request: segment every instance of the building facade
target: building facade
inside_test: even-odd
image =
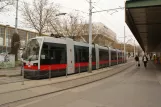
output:
[[[114,47],[113,46],[116,41],[117,43],[116,37],[116,33],[111,30],[111,29],[107,27],[102,23],[98,22],[99,23],[93,23],[92,26],[92,43],[98,44],[102,46]],[[89,35],[88,31],[89,33],[89,27],[88,29],[89,25],[87,23],[83,30],[82,36],[85,41],[88,42],[89,42]],[[78,41],[83,38],[79,38],[79,35],[77,38],[77,42]]]
[[[97,23],[93,23],[93,27],[92,40],[93,43],[98,44],[104,46],[108,46],[113,47],[114,43],[117,42],[116,37],[116,33],[111,30],[111,29],[107,27],[103,24],[99,22]],[[11,39],[14,32],[15,32],[15,28],[13,27],[11,27],[7,25],[0,25],[0,53],[10,52],[11,43]],[[38,36],[38,33],[22,29],[18,29],[18,34],[20,35],[20,39],[21,47],[24,47],[27,42],[30,38],[34,38],[34,37]],[[89,40],[88,29],[88,25],[87,23],[85,28],[84,26],[84,28],[82,32],[83,32],[81,37],[83,37],[87,43]],[[78,35],[76,38],[76,40],[81,41]]]
[[[11,43],[11,39],[15,31],[15,28],[13,27],[11,27],[7,25],[0,25],[0,53],[10,52]],[[24,47],[27,42],[30,38],[34,38],[35,37],[39,34],[38,33],[26,30],[20,29],[18,29],[18,33],[20,37],[20,41],[21,47]]]

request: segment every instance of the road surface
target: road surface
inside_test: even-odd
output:
[[[48,95],[37,98],[29,99],[27,100],[14,103],[15,104],[8,105],[5,107],[161,107],[161,85],[159,81],[160,80],[156,74],[156,68],[151,64],[149,64],[147,69],[144,68],[142,64],[140,68],[138,68],[134,66],[130,68],[125,71],[113,76],[100,81],[72,89],[61,92]]]

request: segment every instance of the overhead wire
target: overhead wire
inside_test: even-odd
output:
[[[112,28],[113,26],[113,30],[116,32],[117,30],[117,33],[118,31],[117,36],[118,34],[119,32],[119,35],[123,34],[121,33],[120,32],[115,26],[116,25],[113,25],[109,19],[105,17],[107,16],[103,15],[105,14],[99,13],[101,15],[108,21],[108,24],[109,22]],[[98,10],[93,6],[96,11]],[[117,38],[118,36],[117,37],[116,35],[116,40]],[[107,14],[106,13],[106,15],[107,15]]]
[[[87,14],[89,13],[81,10],[80,10],[72,8],[67,7],[62,5],[59,6],[62,7],[76,11],[78,11],[85,14]]]
[[[104,18],[106,18],[110,24],[115,28],[115,30],[120,31],[112,24],[111,21],[110,22],[108,18],[106,18],[105,13],[103,11],[102,14],[104,16]],[[98,8],[102,10],[105,10],[98,6],[99,5],[93,4],[95,6]],[[107,15],[108,11],[107,12],[106,14]],[[119,32],[121,34],[121,33]],[[96,8],[95,8],[96,9]],[[97,10],[96,11],[97,11]],[[101,13],[100,14],[101,14]],[[104,15],[103,14],[104,14]],[[108,17],[109,17],[109,16]]]
[[[112,26],[112,27],[116,28],[115,27],[108,18],[106,18],[106,16],[102,13],[97,13],[104,17],[104,20],[105,18]],[[96,11],[98,10],[93,6]]]
[[[97,4],[102,0],[99,0],[95,3]]]

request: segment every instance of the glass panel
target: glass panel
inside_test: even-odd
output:
[[[111,60],[117,60],[117,56],[116,51],[112,51],[111,54]]]
[[[27,35],[26,31],[20,30],[18,30],[18,35],[19,33],[20,39],[21,47],[25,47],[25,45],[27,41],[27,36],[25,35]]]
[[[12,29],[8,28],[6,28],[6,46],[10,47],[11,45],[11,41],[12,33]]]
[[[67,59],[66,54],[67,56],[66,51],[66,45],[62,44],[48,43],[44,43],[43,46],[41,54],[41,65],[52,64],[66,64],[67,60],[65,59]]]
[[[108,50],[104,50],[100,49],[99,53],[99,57],[100,61],[107,60],[109,60],[109,55]]]
[[[5,28],[4,27],[0,27],[0,46],[3,46],[4,44],[5,31]]]
[[[31,39],[33,40],[29,41],[26,47],[22,56],[24,60],[31,61],[38,60],[39,51],[42,40],[43,39]]]

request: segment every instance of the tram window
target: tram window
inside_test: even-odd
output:
[[[116,60],[117,58],[116,52],[114,51],[112,51],[111,54],[111,60]]]
[[[75,62],[88,62],[89,58],[88,60],[89,48],[87,47],[79,46],[75,46]]]
[[[42,51],[42,55],[40,55],[44,58],[42,59],[49,59],[49,54],[47,49],[45,50],[44,48]]]
[[[119,59],[123,58],[122,57],[122,53],[120,51],[119,53]]]
[[[67,59],[66,54],[67,56],[66,51],[66,45],[62,44],[49,43],[45,43],[43,44],[42,55],[45,55],[45,59],[41,57],[41,64],[65,64],[67,62],[66,57]],[[46,48],[47,46],[45,45],[48,45],[48,48]]]
[[[89,60],[89,56],[88,58],[89,54],[89,48],[88,47],[78,46],[74,46],[75,52],[75,61],[76,63],[81,62],[88,62]],[[96,62],[94,61],[96,61],[95,54],[95,48],[93,48],[92,51],[92,61]]]
[[[99,59],[102,60],[109,60],[109,55],[108,50],[104,50],[100,49],[99,52]]]
[[[88,48],[83,48],[82,51],[81,61],[84,62],[88,62],[88,58],[89,60],[88,55]]]
[[[48,49],[48,44],[43,43],[45,44],[43,44],[43,49]]]
[[[41,59],[45,59],[45,55],[41,55]]]
[[[92,61],[95,62],[96,60],[95,52],[95,48],[92,48]]]
[[[75,56],[74,54],[75,58],[75,62],[77,63],[80,62],[79,59],[79,53],[78,46],[74,46]]]
[[[62,44],[58,45],[54,44],[55,45],[51,45],[50,48],[50,57],[52,57],[51,62],[51,63],[56,64],[54,63],[58,64],[62,64],[66,63],[66,47],[63,46],[62,48]]]

